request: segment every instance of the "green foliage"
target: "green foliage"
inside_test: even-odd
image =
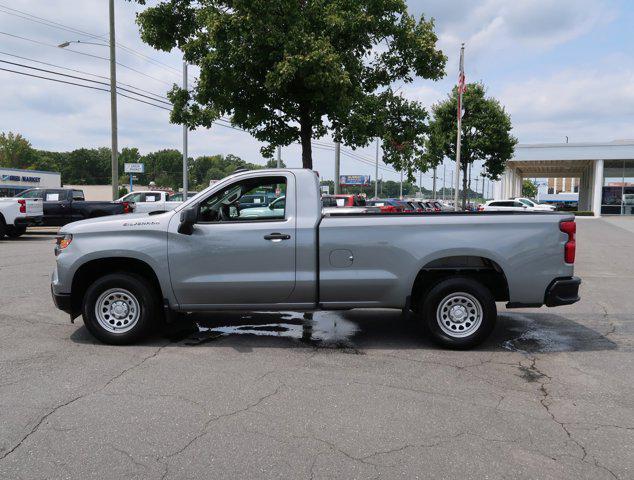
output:
[[[536,197],[538,192],[538,188],[536,184],[531,180],[529,179],[525,179],[523,180],[522,189],[522,196],[526,197],[531,198],[531,199]]]
[[[35,151],[32,147],[29,141],[20,135],[9,132],[8,134],[0,133],[0,166],[7,168],[26,168],[33,163],[35,156]]]
[[[421,104],[404,99],[391,89],[393,83],[411,83],[415,77],[437,80],[443,76],[446,57],[436,48],[437,38],[433,20],[417,19],[408,14],[405,0],[205,0],[164,0],[137,15],[142,39],[156,49],[169,51],[177,47],[183,51],[186,61],[200,67],[200,76],[191,93],[175,85],[168,97],[174,105],[170,120],[193,127],[202,126],[209,127],[220,117],[229,115],[233,124],[247,130],[257,139],[269,144],[261,150],[265,157],[271,157],[276,146],[301,141],[303,167],[312,168],[311,138],[320,138],[329,132],[337,139],[354,148],[368,145],[376,137],[383,139],[384,161],[409,172],[425,167],[420,158],[427,129],[427,113]]]
[[[16,168],[60,172],[64,184],[90,185],[99,184],[109,184],[111,180],[111,150],[107,148],[82,148],[67,152],[53,152],[33,149],[28,141],[18,134],[8,133],[0,133],[0,166],[8,168]],[[124,163],[145,163],[145,174],[135,174],[135,184],[147,185],[153,181],[157,186],[168,187],[176,190],[182,186],[182,153],[176,149],[161,150],[142,156],[137,148],[123,148],[118,157],[119,163],[119,181],[122,186],[128,184],[129,176],[124,173]],[[189,160],[190,185],[192,189],[201,189],[207,187],[211,179],[218,180],[234,172],[237,168],[258,169],[263,166],[249,163],[234,155],[229,154],[225,156],[219,155]]]
[[[120,198],[129,193],[128,188],[124,186],[120,186],[118,190],[117,198]]]
[[[277,168],[277,160],[272,158],[270,159],[268,159],[265,165],[265,168]],[[280,163],[280,168],[286,168],[286,164],[281,158]]]
[[[512,126],[510,117],[505,111],[503,106],[495,98],[487,97],[483,83],[468,83],[463,98],[463,106],[461,152],[461,165],[463,172],[463,192],[467,191],[467,174],[468,166],[475,161],[484,161],[485,176],[496,181],[504,171],[507,161],[512,158],[517,139],[511,135]],[[430,133],[424,158],[430,167],[440,164],[445,156],[454,159],[456,154],[457,110],[458,90],[455,87],[447,99],[433,106],[433,120],[430,124]],[[463,206],[467,196],[463,194]]]

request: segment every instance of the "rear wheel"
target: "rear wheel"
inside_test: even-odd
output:
[[[1,214],[0,217],[0,239],[1,239],[5,236],[7,227],[3,216]]]
[[[446,347],[460,349],[470,348],[479,344],[486,339],[495,326],[497,312],[494,298],[490,291],[481,283],[471,278],[463,277],[453,277],[441,281],[430,290],[422,301],[423,322],[435,343]]]
[[[158,297],[150,284],[141,277],[132,274],[122,273],[113,273],[98,279],[89,287],[85,294],[82,309],[83,319],[88,330],[98,339],[105,343],[119,345],[130,344],[140,340],[148,334],[153,325],[158,325],[159,306]]]
[[[18,226],[20,227],[12,226],[7,226],[5,232],[8,237],[13,239],[18,238],[23,235],[26,231],[26,226]]]

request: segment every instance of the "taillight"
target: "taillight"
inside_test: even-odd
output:
[[[123,212],[127,214],[127,213],[131,213],[132,210],[131,209],[129,202],[122,202],[123,204]]]
[[[484,207],[483,205],[479,205],[477,208],[477,211],[480,212],[484,211]]]
[[[576,242],[575,238],[576,230],[576,223],[573,221],[561,221],[560,224],[560,230],[568,235],[568,239],[564,247],[564,259],[566,263],[570,264],[574,263],[575,259],[576,249]]]
[[[19,212],[22,213],[26,213],[26,200],[22,199],[19,199],[18,202],[20,206],[19,208]]]

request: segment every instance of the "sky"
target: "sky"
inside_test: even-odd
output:
[[[445,79],[436,82],[418,79],[400,90],[406,98],[420,101],[427,109],[446,96],[456,82],[460,44],[465,42],[465,71],[468,82],[483,81],[490,96],[497,97],[511,115],[514,135],[523,143],[596,141],[634,139],[634,2],[630,0],[407,0],[410,13],[434,19],[440,47],[448,57]],[[108,37],[108,2],[104,0],[0,0],[0,68],[51,77],[55,75],[6,63],[10,62],[85,77],[87,73],[59,70],[59,66],[93,74],[92,79],[108,83],[108,48],[102,45],[74,43],[63,49],[56,46],[65,41],[106,42]],[[0,70],[0,131],[21,133],[38,149],[61,150],[110,145],[110,98],[107,92],[34,78]],[[118,81],[143,90],[148,97],[164,96],[173,83],[182,82],[182,60],[179,52],[157,52],[141,42],[134,14],[143,8],[132,2],[115,0],[116,18]],[[182,127],[170,124],[168,111],[119,96],[118,105],[119,148],[138,147],[142,153],[165,148],[182,148]],[[262,145],[246,133],[215,125],[211,130],[201,129],[189,133],[189,156],[233,153],[253,163],[265,163],[258,151]],[[341,174],[374,174],[375,145],[354,151],[344,147],[341,163]],[[314,149],[314,166],[324,178],[333,178],[334,153],[328,147]],[[300,146],[285,147],[281,154],[288,167],[301,167]],[[380,178],[398,180],[399,174],[381,165]],[[423,176],[423,185],[430,188],[431,173]],[[195,82],[196,69],[190,69],[190,83]],[[72,78],[54,76],[70,82],[85,83]],[[447,178],[454,164],[447,161]],[[331,144],[327,137],[319,143]],[[91,84],[101,89],[108,85]],[[439,185],[444,181],[440,170]]]

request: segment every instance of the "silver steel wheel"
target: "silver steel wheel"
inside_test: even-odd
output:
[[[454,292],[445,297],[438,305],[436,316],[438,324],[444,333],[455,338],[464,338],[474,333],[481,325],[483,317],[483,310],[479,301],[473,295],[463,292]]]
[[[139,303],[136,297],[127,290],[120,288],[114,288],[106,291],[99,296],[95,305],[95,315],[100,326],[109,333],[120,334],[127,332],[133,328],[139,320],[141,311]]]

